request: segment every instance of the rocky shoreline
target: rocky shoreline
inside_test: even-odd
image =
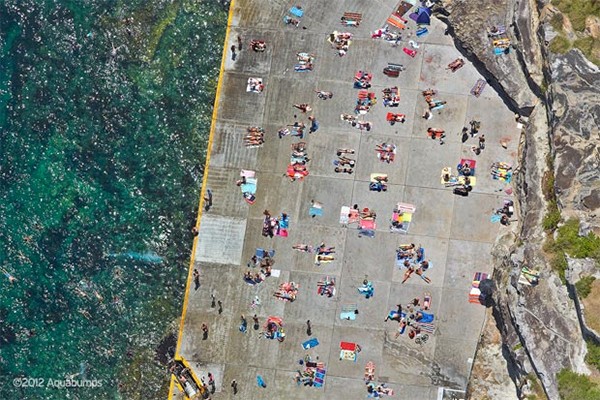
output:
[[[493,305],[481,339],[468,390],[469,398],[519,399],[529,395],[559,398],[556,375],[563,367],[582,373],[589,373],[584,361],[587,348],[579,323],[577,311],[565,285],[553,270],[543,248],[547,235],[542,223],[548,211],[544,187],[550,175],[556,177],[554,190],[562,218],[577,217],[589,230],[597,232],[600,226],[600,217],[596,212],[600,206],[600,182],[596,175],[600,163],[598,122],[593,117],[600,115],[599,88],[592,83],[600,81],[600,71],[576,49],[562,55],[548,53],[543,24],[539,17],[543,2],[510,0],[471,2],[445,0],[435,5],[436,15],[446,23],[458,49],[474,64],[514,112],[529,118],[522,132],[520,147],[520,164],[516,172],[515,186],[518,202],[519,222],[511,232],[499,238],[494,248],[495,264],[494,282],[496,286]],[[512,45],[509,53],[499,56],[493,54],[486,32],[493,24],[506,26]],[[517,283],[522,265],[541,270],[540,283],[534,287],[522,286]]]

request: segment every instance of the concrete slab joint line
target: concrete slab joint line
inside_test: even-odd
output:
[[[298,29],[282,22],[293,3],[262,0],[237,1],[230,14],[203,184],[211,187],[216,202],[209,212],[198,217],[199,234],[194,246],[190,269],[199,269],[201,282],[198,292],[187,282],[177,354],[186,358],[200,377],[213,367],[219,389],[213,398],[234,396],[229,384],[234,378],[239,386],[238,398],[274,398],[281,392],[289,399],[344,399],[365,397],[364,368],[368,361],[375,363],[375,375],[403,398],[437,399],[439,388],[432,381],[454,390],[465,389],[485,316],[485,307],[467,301],[475,272],[491,273],[491,248],[500,229],[509,229],[490,222],[491,210],[502,206],[504,184],[491,178],[489,165],[497,161],[515,164],[519,132],[514,125],[514,117],[493,90],[485,90],[478,99],[468,93],[480,76],[469,62],[452,74],[446,65],[460,56],[440,21],[433,18],[427,34],[416,39],[419,46],[414,59],[401,51],[408,43],[407,32],[398,47],[369,35],[390,16],[396,4],[388,3],[315,1],[301,4],[303,12]],[[397,338],[398,322],[384,321],[389,311],[427,294],[431,297],[434,330],[420,346],[405,333]],[[361,131],[340,120],[340,114],[354,114],[359,91],[353,88],[353,78],[358,70],[372,72],[371,90],[379,100],[359,119],[373,123],[371,131]],[[461,159],[476,159],[476,182],[468,197],[458,197],[441,182],[441,170],[447,166],[455,170]],[[420,244],[432,266],[425,272],[431,283],[414,274],[403,284],[406,270],[396,266],[396,250],[400,244]],[[340,225],[340,208],[354,205],[376,211],[375,237],[359,237],[356,225]],[[326,371],[323,388],[297,386],[293,378],[306,356],[323,363]],[[251,286],[241,279],[245,271],[260,272],[250,261],[257,248],[274,251],[273,275]],[[291,144],[306,141],[308,177],[292,183],[284,174],[290,162]],[[416,206],[407,234],[389,232],[390,220],[397,202]],[[283,211],[289,215],[288,236],[263,237],[262,230],[265,209],[277,218]],[[310,114],[319,121],[319,130],[300,139],[290,135],[277,138],[277,131],[297,121],[309,125]],[[256,171],[256,203],[248,205],[236,183],[242,169]],[[477,137],[461,142],[460,131],[473,119],[480,121],[487,146],[478,156],[470,148],[478,143]],[[283,318],[285,342],[257,338],[270,315]],[[292,250],[293,244],[317,245],[322,242],[335,249],[331,260],[315,264],[315,255]],[[341,58],[326,38],[333,30],[355,34],[346,55]],[[421,92],[430,88],[437,90],[434,98],[448,102],[428,120],[421,117],[428,106]],[[351,174],[334,172],[337,149],[355,149],[344,155],[355,163]],[[251,126],[264,128],[265,142],[258,147],[244,147],[244,137]],[[273,295],[285,282],[293,282],[299,287],[294,302],[281,301]],[[357,343],[362,347],[355,362],[340,359],[340,342]],[[294,72],[298,52],[314,54],[313,71]],[[393,108],[383,106],[383,89],[398,86],[401,103]],[[376,147],[384,142],[396,145],[395,159],[389,163],[379,160]],[[368,189],[374,173],[388,175],[387,190],[376,192]],[[359,27],[343,27],[339,20],[345,12],[362,13]],[[324,279],[335,279],[336,293],[331,299],[317,292]],[[261,94],[245,91],[249,77],[262,78],[266,86]],[[406,68],[394,79],[381,73],[389,63],[401,63]],[[243,39],[243,48],[232,63],[229,52],[239,33]],[[374,288],[373,297],[361,296],[358,290],[366,276]],[[405,114],[407,122],[391,125],[385,120],[388,112]],[[445,130],[444,145],[428,136],[428,127]],[[358,311],[353,321],[339,318],[347,306],[355,304]],[[253,52],[248,43],[254,39],[267,41],[265,52]],[[308,215],[312,199],[322,204],[322,215]],[[312,337],[319,339],[316,347],[306,350],[300,345]],[[333,98],[318,99],[315,90],[333,91]],[[211,294],[222,303],[222,313],[211,307]],[[304,114],[292,105],[307,103],[313,110]],[[209,337],[202,341],[201,324],[209,325]],[[239,330],[241,315],[248,321],[246,330]],[[256,376],[262,376],[267,388],[257,386]],[[255,313],[259,321],[258,331],[252,326]],[[307,333],[307,320],[311,321],[310,337]],[[181,396],[173,386],[170,395]],[[503,139],[507,149],[497,144]]]

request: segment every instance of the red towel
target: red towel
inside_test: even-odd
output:
[[[356,343],[346,342],[340,342],[340,349],[342,350],[355,351],[356,349]]]
[[[415,50],[409,49],[405,47],[404,46],[403,50],[406,54],[414,58],[416,56],[417,52]]]

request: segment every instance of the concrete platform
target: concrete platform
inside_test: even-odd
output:
[[[201,289],[188,293],[179,352],[202,377],[210,371],[216,376],[217,390],[212,399],[234,398],[229,382],[236,378],[239,388],[238,399],[363,399],[367,395],[363,378],[365,363],[374,361],[379,382],[386,382],[401,399],[437,399],[438,387],[465,389],[484,318],[484,307],[468,303],[468,294],[474,272],[491,272],[491,246],[502,226],[490,222],[491,211],[502,206],[505,185],[490,176],[490,164],[495,161],[515,163],[518,133],[513,115],[489,86],[478,99],[468,93],[480,76],[469,63],[453,74],[445,66],[460,55],[439,21],[433,18],[430,33],[419,39],[418,55],[412,59],[402,52],[416,28],[411,20],[399,47],[370,37],[370,32],[383,26],[397,1],[294,1],[306,9],[299,28],[285,26],[281,20],[293,3],[288,1],[238,0],[234,3],[212,146],[207,182],[213,193],[213,209],[202,214],[194,267],[201,271]],[[431,293],[437,331],[422,347],[404,335],[396,338],[397,322],[383,322],[389,310],[427,292]],[[310,103],[321,129],[306,137],[310,175],[303,181],[291,182],[284,176],[294,137],[277,138],[277,131],[297,118],[309,125],[307,116],[292,107],[293,103]],[[373,73],[372,89],[380,101],[362,119],[375,124],[370,132],[361,132],[339,119],[340,113],[353,113],[358,90],[352,88],[354,73],[360,69]],[[415,276],[402,285],[403,271],[395,266],[395,250],[400,243],[421,243],[433,266],[428,272],[431,285]],[[441,168],[451,166],[454,171],[461,158],[477,159],[477,183],[469,198],[458,197],[440,183]],[[377,230],[374,238],[359,237],[356,228],[339,225],[340,207],[356,204],[377,211]],[[257,247],[276,250],[274,267],[281,274],[252,287],[241,278]],[[326,364],[327,374],[323,388],[299,387],[293,380],[299,362],[306,354]],[[260,338],[250,318],[256,313],[262,325],[270,314],[283,317],[287,336],[283,343]],[[417,208],[408,235],[389,232],[389,220],[396,202],[413,203]],[[267,208],[274,216],[286,211],[291,217],[288,238],[261,236],[263,212]],[[316,266],[313,255],[291,250],[295,243],[317,244],[322,242],[336,247],[336,261]],[[258,186],[256,204],[248,206],[235,183],[241,169],[257,170]],[[460,131],[472,119],[480,120],[487,147],[478,157],[470,150],[478,141],[477,137],[461,142]],[[420,118],[426,105],[420,91],[433,87],[448,104],[428,121]],[[351,175],[334,173],[336,148],[355,148],[356,167]],[[347,55],[341,59],[326,40],[333,30],[354,32],[355,36]],[[295,303],[285,303],[271,296],[279,284],[290,279],[301,286]],[[266,131],[266,143],[258,148],[244,148],[242,139],[248,126],[262,126]],[[339,360],[339,341],[354,341],[362,347],[356,363]],[[337,278],[337,295],[332,298],[317,296],[317,282],[327,275]],[[383,142],[397,145],[395,162],[382,164],[376,157],[375,146]],[[313,72],[294,73],[297,51],[316,55]],[[383,107],[381,90],[392,85],[400,88],[401,101],[398,108]],[[370,173],[389,174],[389,191],[380,193],[368,191]],[[363,21],[358,28],[343,28],[338,20],[345,11],[363,13]],[[262,94],[245,92],[248,77],[263,77],[266,87]],[[381,74],[388,62],[402,63],[408,68],[395,79]],[[375,295],[367,300],[356,292],[366,275],[375,285]],[[305,320],[312,320],[312,333],[321,344],[305,352],[300,343],[308,339]],[[359,312],[355,321],[340,320],[339,313],[346,304],[356,304]],[[407,123],[391,126],[384,120],[387,111],[407,114]],[[447,136],[443,145],[427,137],[427,127],[443,128]],[[245,46],[234,63],[228,50],[240,34]],[[311,199],[323,203],[324,215],[313,218],[308,215]],[[266,40],[268,51],[254,54],[248,44],[251,39]],[[313,91],[317,89],[335,92],[333,99],[319,100]],[[222,315],[211,307],[211,293],[224,304]],[[242,313],[249,321],[247,334],[238,329]],[[209,324],[209,338],[202,341],[201,323]],[[261,375],[267,383],[265,390],[256,386],[256,375]],[[509,142],[507,150],[498,145],[501,138]],[[253,308],[250,304],[258,296],[262,305]]]

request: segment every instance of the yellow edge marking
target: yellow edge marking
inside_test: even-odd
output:
[[[227,56],[227,46],[229,38],[230,30],[232,23],[235,0],[231,0],[228,19],[221,63],[216,91],[210,131],[208,143],[206,159],[198,210],[197,219],[195,227],[199,230],[209,169],[209,165],[217,118],[220,95],[222,87],[225,64]],[[193,243],[183,304],[175,356],[176,358],[180,356],[179,353],[183,333],[185,317],[187,312],[188,298],[190,291],[195,260],[195,255],[198,242],[200,236],[195,236]],[[171,378],[168,400],[172,400],[174,388],[174,377]]]

